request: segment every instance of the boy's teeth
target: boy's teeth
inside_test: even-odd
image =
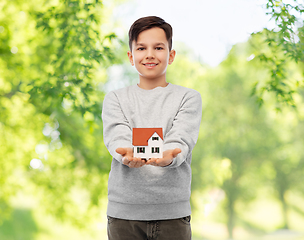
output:
[[[147,66],[155,66],[157,64],[144,64]]]

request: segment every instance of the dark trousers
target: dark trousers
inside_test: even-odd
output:
[[[191,230],[190,221],[191,217],[189,216],[184,218],[168,220],[150,221],[141,221],[125,220],[109,217],[108,218],[108,239],[111,240],[174,240],[191,240]]]

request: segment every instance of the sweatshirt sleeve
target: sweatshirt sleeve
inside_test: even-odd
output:
[[[103,139],[106,147],[113,158],[122,163],[122,156],[115,151],[119,147],[125,148],[129,147],[132,148],[132,130],[129,123],[126,118],[122,110],[118,99],[115,92],[109,92],[105,97],[103,103],[102,115],[103,125]]]
[[[198,137],[201,119],[202,113],[202,102],[200,93],[194,90],[191,90],[185,94],[180,106],[179,110],[174,118],[172,127],[165,136],[164,141],[164,151],[169,149],[180,148],[181,152],[173,161],[173,163],[166,167],[172,168],[180,166],[187,158],[192,151],[197,141]]]

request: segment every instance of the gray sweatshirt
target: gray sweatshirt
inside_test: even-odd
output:
[[[197,141],[202,112],[201,96],[197,91],[168,83],[167,87],[158,87],[151,90],[144,90],[136,85],[113,91],[105,96],[102,113],[104,142],[113,159],[108,184],[108,207],[107,214],[112,217],[130,220],[159,220],[181,218],[191,214],[190,202],[191,182],[191,152]],[[173,160],[172,164],[166,167],[159,167],[146,165],[140,168],[130,168],[122,164],[122,156],[114,151],[120,147],[132,147],[132,128],[151,128],[158,127],[163,128],[164,142],[164,150],[179,148],[183,151]]]

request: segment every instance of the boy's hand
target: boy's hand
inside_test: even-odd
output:
[[[172,150],[167,150],[163,152],[163,158],[152,158],[145,163],[148,165],[150,165],[164,167],[170,165],[173,161],[174,158],[177,157],[178,154],[181,153],[181,149],[180,148],[176,148]]]
[[[142,158],[134,158],[133,155],[133,149],[131,148],[117,148],[116,151],[118,154],[122,155],[122,163],[127,166],[131,168],[137,168],[141,167],[146,164],[146,161],[141,159]]]

